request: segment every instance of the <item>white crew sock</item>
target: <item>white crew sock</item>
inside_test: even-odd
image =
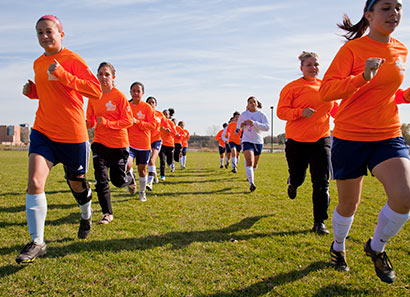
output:
[[[354,215],[350,217],[344,217],[339,214],[335,208],[333,215],[333,226],[334,238],[333,249],[336,251],[345,251],[345,240],[349,232],[354,219]]]
[[[148,170],[148,184],[152,184],[153,181],[156,174],[156,166],[154,165],[149,165]],[[150,173],[152,174],[153,172],[153,175],[150,175]]]
[[[26,194],[26,215],[29,232],[32,239],[35,243],[42,244],[44,241],[44,230],[45,222],[47,211],[47,202],[45,192],[38,194]]]
[[[181,159],[181,165],[185,167],[186,161],[186,156],[182,156]]]
[[[147,180],[147,176],[143,176],[145,177],[139,177],[139,192],[145,192],[146,190]]]
[[[92,214],[92,210],[91,205],[92,201],[90,199],[90,201],[82,205],[79,205],[81,212],[81,218],[85,220],[87,220],[91,218]]]
[[[236,164],[237,160],[236,162],[236,157],[232,157],[231,160],[231,165],[232,169],[236,168],[236,166],[237,162]]]
[[[246,166],[245,169],[247,178],[250,184],[250,185],[254,184],[254,174],[253,167],[251,166]]]
[[[402,227],[407,221],[409,219],[410,213],[404,214],[400,214],[392,210],[386,203],[379,214],[377,226],[374,233],[373,237],[371,241],[371,246],[372,250],[379,252],[383,252],[388,241],[399,232]]]

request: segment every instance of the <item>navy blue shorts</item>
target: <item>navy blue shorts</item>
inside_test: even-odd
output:
[[[255,156],[261,155],[263,146],[263,144],[259,144],[247,142],[243,142],[242,145],[243,152],[244,151],[249,150],[253,151]]]
[[[152,143],[151,142],[151,147],[152,149],[156,149],[156,150],[160,151],[162,144],[162,140],[157,140],[159,141],[156,141]]]
[[[237,152],[240,152],[241,150],[241,145],[239,145],[233,142],[229,142],[229,145],[231,149],[234,148],[236,148]]]
[[[218,145],[219,153],[220,155],[224,154],[226,150],[225,147],[219,146],[221,145]]]
[[[82,175],[88,172],[90,152],[90,145],[88,141],[80,143],[64,143],[52,141],[46,136],[40,132],[34,129],[32,129],[30,136],[29,154],[34,153],[42,156],[55,165],[61,163],[69,169],[76,175]]]
[[[333,170],[333,177],[340,180],[356,178],[367,174],[367,168],[372,171],[374,167],[382,162],[395,157],[400,157],[409,159],[409,148],[405,142],[403,137],[398,137],[380,141],[365,142],[344,140],[333,137],[333,140],[331,152],[331,158]]]
[[[139,164],[143,164],[147,165],[149,161],[151,151],[149,150],[138,150],[131,147],[129,153],[130,157],[134,159],[137,165]]]

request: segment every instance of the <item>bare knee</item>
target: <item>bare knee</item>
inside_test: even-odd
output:
[[[44,192],[45,184],[45,180],[44,180],[40,178],[33,177],[28,180],[28,184],[27,189],[28,193],[33,194],[37,194],[42,193]]]

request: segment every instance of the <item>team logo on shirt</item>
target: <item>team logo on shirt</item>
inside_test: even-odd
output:
[[[137,114],[138,119],[140,119],[140,120],[145,118],[145,116],[140,110]]]
[[[106,104],[107,110],[108,111],[115,111],[116,109],[116,105],[112,104],[111,100]]]
[[[404,75],[405,71],[405,66],[400,56],[396,61],[396,63],[395,61],[397,67],[399,68],[401,76],[402,75]]]
[[[52,74],[47,70],[48,78],[48,80],[56,81],[59,79],[57,77]]]

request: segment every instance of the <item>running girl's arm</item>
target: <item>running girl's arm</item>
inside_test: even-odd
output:
[[[35,83],[30,80],[28,80],[28,81],[23,87],[23,94],[29,98],[32,99],[39,99],[38,96]]]
[[[319,94],[322,101],[331,101],[349,97],[368,82],[364,79],[363,72],[353,76],[351,73],[354,57],[353,52],[349,49],[345,47],[342,47],[335,57],[327,71],[321,83]]]
[[[97,121],[96,117],[95,116],[94,109],[92,105],[89,100],[88,102],[86,114],[86,119],[87,129],[91,129],[92,128],[96,125]]]
[[[64,67],[55,60],[56,64],[55,70],[52,73],[63,85],[74,90],[78,92],[82,95],[90,99],[100,99],[102,95],[101,87],[99,82],[86,65],[77,60],[73,61],[73,71],[75,75],[65,70]]]
[[[119,106],[118,107],[120,111],[120,119],[114,121],[103,118],[103,120],[101,124],[109,128],[114,129],[118,129],[116,130],[127,128],[132,126],[133,122],[133,115],[129,103],[125,97],[124,96],[124,100],[118,101]]]
[[[227,128],[229,127],[225,127],[222,133],[221,137],[224,142],[228,142],[229,138],[228,136],[227,138]]]
[[[302,116],[303,110],[305,108],[300,108],[294,107],[292,103],[294,98],[294,95],[293,88],[290,88],[288,84],[282,90],[280,94],[280,96],[277,108],[277,115],[279,119],[287,121],[291,121],[296,120],[303,117]]]
[[[139,129],[144,130],[152,130],[156,129],[158,124],[154,116],[154,111],[151,107],[148,111],[148,107],[147,109],[147,115],[146,120],[141,120],[134,118],[134,123]]]
[[[336,113],[339,107],[339,104],[335,101],[332,108],[329,113],[334,119],[336,114]]]
[[[261,113],[261,122],[257,121],[252,121],[254,126],[259,130],[262,131],[268,131],[269,129],[269,122],[265,114]]]
[[[409,104],[410,102],[410,88],[406,90],[400,89],[396,92],[395,96],[395,100],[397,104],[401,104],[404,103]]]

